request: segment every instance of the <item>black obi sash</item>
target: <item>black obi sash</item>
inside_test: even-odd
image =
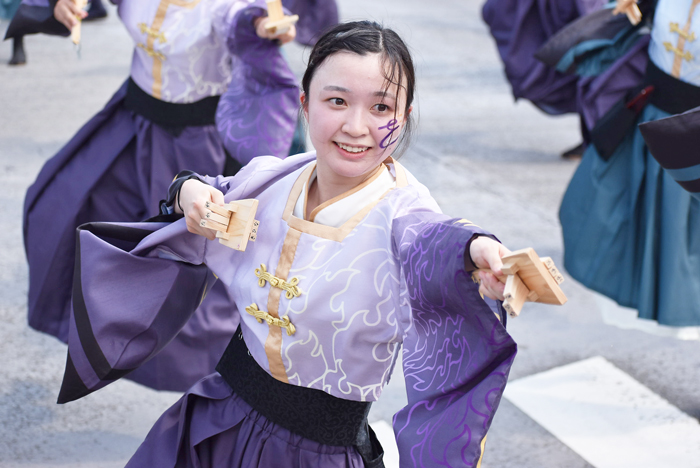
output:
[[[170,128],[181,128],[191,126],[206,126],[215,124],[215,116],[220,96],[211,96],[192,103],[171,103],[155,98],[140,88],[130,77],[127,82],[127,90],[124,105],[127,109],[132,111],[163,127]]]
[[[368,468],[383,468],[383,449],[369,425],[367,418],[372,403],[347,400],[335,397],[320,390],[302,387],[278,381],[261,368],[248,351],[239,326],[216,368],[234,392],[254,409],[271,421],[303,437],[325,445],[336,446],[355,446]]]
[[[629,91],[625,97],[614,105],[596,124],[590,135],[592,141],[602,159],[607,160],[612,156],[631,128],[638,123],[638,116],[647,104],[651,104],[663,111],[672,115],[679,114],[700,106],[700,87],[682,81],[664,72],[649,59],[642,85],[636,87]]]

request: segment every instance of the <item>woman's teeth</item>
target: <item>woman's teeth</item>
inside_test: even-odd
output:
[[[360,153],[365,151],[369,149],[369,147],[354,147],[346,145],[340,143],[336,143],[340,148],[346,151],[353,153]]]

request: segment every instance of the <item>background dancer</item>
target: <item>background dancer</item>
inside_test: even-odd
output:
[[[124,0],[118,3],[118,12],[135,44],[130,76],[102,111],[89,121],[42,169],[25,198],[24,229],[25,247],[30,268],[28,317],[31,326],[67,342],[76,226],[91,221],[139,221],[158,213],[159,202],[171,181],[184,168],[204,174],[234,173],[255,154],[287,156],[298,112],[298,88],[294,77],[280,53],[278,44],[294,39],[294,28],[278,37],[265,31],[265,3],[230,0],[181,2]],[[217,318],[218,308],[203,318],[197,317],[159,358],[130,378],[158,389],[183,390],[214,367],[230,335],[218,321],[227,322],[226,300],[222,300],[222,319]],[[58,0],[53,13],[65,33],[87,14],[69,0]],[[218,341],[221,349],[198,347],[194,345]],[[15,30],[38,28],[26,19]],[[49,228],[56,235],[48,238],[44,235]],[[189,351],[193,348],[205,350],[201,355]]]
[[[578,112],[577,98],[579,77],[570,75],[549,67],[534,57],[537,51],[564,26],[585,15],[602,7],[608,0],[487,0],[483,7],[482,16],[496,42],[499,54],[504,64],[504,72],[510,84],[515,99],[527,99],[544,112],[551,115],[558,115]],[[583,143],[563,153],[564,158],[580,157],[588,140],[588,128],[582,119],[581,128]]]
[[[13,37],[12,48],[12,56],[8,63],[10,65],[17,65],[26,64],[26,56],[24,46],[23,35]],[[5,19],[12,19],[21,3],[21,0],[2,0],[0,3],[0,18]]]
[[[648,51],[649,60],[641,86],[636,88],[601,120],[593,131],[601,136],[587,150],[563,198],[560,213],[565,245],[565,265],[570,274],[585,285],[615,300],[618,304],[636,309],[639,317],[675,327],[700,325],[700,287],[700,266],[696,260],[700,254],[696,233],[699,228],[700,204],[664,171],[650,153],[636,124],[655,120],[700,106],[700,41],[690,40],[700,35],[700,0],[659,0],[655,9]]]

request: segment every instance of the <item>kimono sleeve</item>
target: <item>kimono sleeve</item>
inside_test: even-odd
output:
[[[258,37],[253,26],[255,18],[267,15],[265,0],[256,0],[252,2],[223,2],[229,5],[215,9],[215,28],[226,44],[233,58],[232,77],[227,89],[221,97],[217,108],[216,119],[217,129],[229,154],[243,166],[254,157],[261,155],[272,155],[283,159],[289,152],[297,120],[299,104],[299,91],[296,78],[283,57],[278,42]]]
[[[407,215],[393,220],[394,244],[401,264],[412,320],[404,338],[403,362],[408,404],[394,416],[393,425],[403,467],[423,466],[476,467],[481,459],[483,442],[501,398],[516,351],[516,345],[502,324],[506,314],[499,305],[500,317],[487,305],[478,293],[478,288],[464,268],[465,247],[474,234],[484,232],[466,220],[447,219],[444,215],[426,212]]]
[[[324,31],[339,23],[339,14],[337,4],[335,0],[283,0],[283,5],[293,13],[299,15],[299,20],[296,26],[297,31],[296,42],[308,46],[313,46]]]
[[[157,223],[134,223],[130,224],[96,223],[85,224],[78,228],[71,315],[69,321],[68,353],[65,374],[57,403],[65,403],[82,397],[122,377],[146,362],[170,342],[187,322],[215,281],[215,277],[202,262],[206,245],[204,237],[188,234],[183,220],[171,224]]]

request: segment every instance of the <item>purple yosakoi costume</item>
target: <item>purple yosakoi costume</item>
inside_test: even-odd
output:
[[[298,112],[299,89],[293,75],[275,42],[259,38],[254,31],[253,18],[265,15],[265,0],[122,0],[113,2],[135,45],[129,79],[100,111],[44,166],[26,195],[24,210],[24,240],[30,271],[28,313],[30,326],[67,342],[76,227],[86,222],[109,221],[136,222],[157,214],[160,199],[177,173],[186,169],[202,174],[231,174],[260,153],[285,158],[291,143]],[[197,313],[165,352],[130,378],[157,389],[183,390],[212,370],[236,326],[227,330],[226,320],[209,311],[206,322]],[[69,31],[52,17],[53,0],[25,0],[8,30],[8,37],[39,32],[67,35]],[[332,14],[299,26],[306,40],[333,18]],[[227,314],[226,298],[210,295],[210,306]],[[207,342],[211,356],[189,353]]]
[[[226,201],[250,198],[259,199],[257,240],[242,253],[186,231],[184,220],[168,225],[148,223],[126,225],[96,224],[81,227],[70,332],[69,357],[59,402],[71,401],[107,384],[151,358],[187,319],[215,275],[230,294],[229,322],[240,325],[215,373],[198,382],[160,418],[127,467],[309,466],[340,467],[381,466],[381,461],[363,451],[368,404],[379,398],[401,350],[409,404],[393,418],[402,466],[477,466],[482,454],[482,444],[504,389],[516,347],[501,321],[506,319],[501,307],[497,315],[483,300],[465,268],[465,252],[472,237],[484,231],[465,220],[452,219],[441,213],[425,187],[396,162],[389,158],[368,181],[315,210],[312,220],[304,219],[306,190],[315,175],[315,154],[307,153],[281,160],[269,157],[256,158],[233,178],[205,178],[206,182],[224,192]]]

